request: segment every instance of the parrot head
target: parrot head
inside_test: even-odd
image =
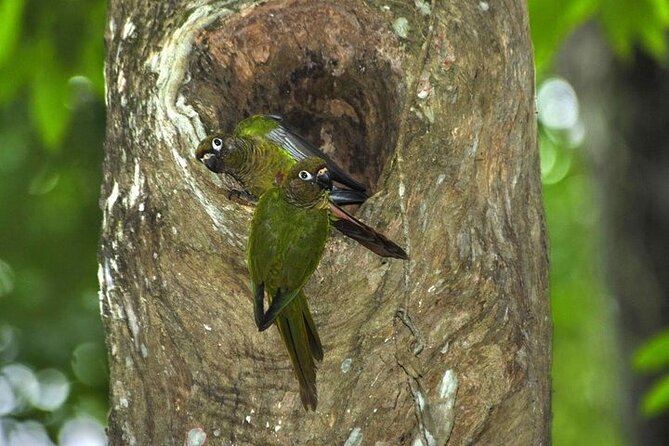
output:
[[[211,171],[217,173],[223,173],[225,170],[225,159],[226,155],[235,149],[234,138],[226,136],[222,134],[213,134],[201,141],[195,153],[196,158],[200,161]]]
[[[327,191],[331,190],[333,185],[325,161],[316,157],[308,157],[296,163],[291,169],[283,180],[282,187],[285,192],[288,199],[295,204],[300,205],[310,205],[319,201],[324,198],[327,203]]]

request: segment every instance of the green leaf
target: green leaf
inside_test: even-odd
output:
[[[633,362],[635,369],[645,372],[650,372],[657,371],[669,365],[669,330],[665,330],[654,336],[638,349],[634,355]]]
[[[647,416],[655,416],[666,411],[669,407],[669,375],[665,375],[664,377],[654,384],[648,392],[644,396],[642,403],[642,411]]]
[[[664,0],[637,0],[632,2],[619,0],[615,1],[602,3],[599,10],[599,20],[610,43],[620,57],[627,59],[631,56],[634,45],[641,45],[645,51],[660,61],[667,55],[666,33],[669,27],[669,7]]]
[[[547,70],[553,59],[555,54],[565,40],[573,31],[596,13],[597,0],[565,0],[561,1],[549,0],[529,0],[529,11],[532,37],[535,53],[536,72],[540,74]]]
[[[0,26],[0,66],[4,65],[12,53],[21,33],[22,15],[24,7],[24,0],[0,0],[0,18],[2,18],[2,26]]]
[[[23,69],[24,65],[17,61],[17,54],[21,54],[21,46],[19,42],[21,35],[22,16],[24,5],[24,0],[0,0],[0,104],[4,104],[12,100],[23,85],[25,85],[25,73]]]
[[[656,17],[658,21],[666,26],[669,26],[669,3],[665,0],[651,0],[653,9]]]
[[[35,70],[32,82],[32,96],[31,108],[33,121],[46,147],[51,149],[55,149],[64,136],[71,115],[65,106],[69,91],[67,82],[68,78],[61,67],[56,62],[56,56],[54,47],[48,40],[44,39],[39,42],[34,51],[36,60],[41,60],[41,70]]]
[[[666,35],[669,28],[669,2],[665,0],[614,0],[610,1],[598,0],[528,0],[532,37],[535,53],[536,72],[539,78],[549,69],[556,53],[567,38],[578,28],[593,18],[597,19],[609,43],[620,58],[629,59],[635,46],[640,46],[649,54],[659,61],[665,60],[669,51]]]
[[[657,60],[661,60],[667,53],[667,40],[665,36],[665,30],[658,28],[653,28],[649,27],[641,30],[641,42],[646,51]]]

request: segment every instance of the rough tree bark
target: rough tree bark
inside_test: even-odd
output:
[[[109,433],[113,445],[200,444],[206,433],[208,444],[540,445],[549,443],[549,407],[550,323],[547,290],[547,256],[536,143],[533,66],[525,2],[506,0],[491,3],[460,0],[447,2],[299,1],[240,2],[111,0],[109,13],[107,75],[108,125],[101,204],[104,214],[100,259],[101,309],[107,334],[111,377]],[[376,192],[357,214],[408,248],[412,261],[383,260],[343,237],[333,236],[319,270],[306,288],[324,344],[325,358],[318,371],[319,407],[316,413],[304,412],[286,354],[274,329],[259,334],[254,325],[243,251],[252,208],[228,201],[218,179],[193,160],[193,149],[206,130],[229,130],[241,117],[257,112],[277,112],[326,149]]]

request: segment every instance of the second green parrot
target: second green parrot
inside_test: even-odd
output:
[[[289,354],[295,374],[300,384],[300,398],[305,409],[315,410],[317,405],[316,374],[315,362],[323,359],[322,345],[303,291],[304,286],[317,267],[322,255],[329,232],[330,204],[326,190],[331,188],[332,184],[326,164],[322,159],[311,157],[296,163],[283,178],[279,186],[272,187],[261,196],[253,217],[247,248],[247,262],[254,299],[254,312],[256,324],[261,332],[275,322]],[[264,302],[266,295],[269,303],[266,311]]]

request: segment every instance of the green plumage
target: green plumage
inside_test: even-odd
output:
[[[234,136],[243,137],[259,137],[263,138],[273,130],[277,129],[279,125],[277,121],[271,118],[261,115],[254,115],[239,122],[235,129]]]
[[[268,321],[265,317],[276,307],[275,320],[283,341],[287,347],[296,376],[300,384],[300,395],[304,407],[315,410],[317,403],[315,360],[320,361],[323,356],[322,346],[302,289],[315,270],[322,256],[329,231],[329,204],[326,193],[316,181],[320,173],[327,172],[324,162],[317,158],[307,158],[294,166],[283,180],[280,187],[271,187],[259,200],[252,223],[247,249],[247,261],[255,303],[256,322],[262,330]],[[265,313],[263,300],[266,295],[271,307]],[[299,177],[305,172],[309,174],[308,181]]]
[[[276,184],[276,176],[286,174],[295,163],[309,157],[317,157],[324,160],[333,180],[344,186],[332,191],[331,201],[338,204],[358,204],[364,202],[368,196],[363,185],[352,178],[317,147],[305,140],[291,129],[283,124],[281,118],[270,115],[256,115],[241,121],[230,136],[220,133],[210,135],[201,141],[196,151],[196,158],[204,163],[211,170],[218,173],[225,173],[233,177],[243,186],[244,190],[257,198],[269,188]]]
[[[332,225],[339,231],[381,256],[407,259],[406,252],[396,244],[372,228],[359,221],[337,205],[361,203],[368,197],[364,186],[354,180],[316,147],[309,143],[283,124],[280,118],[267,115],[256,115],[239,122],[231,137],[221,134],[210,135],[201,142],[196,151],[196,158],[204,163],[207,168],[214,172],[227,174],[235,178],[243,187],[240,197],[247,193],[256,198],[260,197],[267,191],[281,183],[283,179],[298,162],[309,157],[319,157],[326,165],[331,179],[341,186],[331,187],[330,195]]]
[[[317,266],[322,254],[329,229],[328,212],[327,208],[299,207],[287,201],[280,188],[273,188],[261,197],[253,219],[248,247],[251,279],[255,281],[271,281],[272,286],[265,284],[266,291],[273,295],[278,287],[295,290],[300,289]],[[257,257],[250,257],[256,253],[261,254]]]
[[[353,179],[322,152],[284,125],[281,118],[266,115],[249,117],[238,124],[232,135],[214,134],[207,137],[198,146],[195,155],[209,170],[234,177],[242,188],[237,192],[249,202],[259,198],[252,223],[247,249],[247,261],[254,300],[255,323],[261,331],[275,323],[288,352],[297,379],[300,385],[300,397],[305,408],[315,410],[317,406],[316,373],[316,362],[323,359],[323,348],[304,293],[303,288],[317,267],[322,256],[331,225],[345,235],[353,239],[380,256],[407,259],[405,251],[396,244],[343,210],[337,205],[363,203],[368,196],[364,186]],[[265,310],[265,298],[269,304]]]

